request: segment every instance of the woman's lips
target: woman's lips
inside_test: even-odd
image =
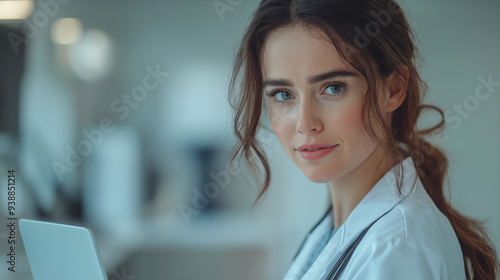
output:
[[[300,150],[299,151],[300,156],[306,160],[316,160],[326,156],[327,155],[333,151],[337,145],[334,145],[336,146],[320,148],[316,150],[312,151],[306,149]]]

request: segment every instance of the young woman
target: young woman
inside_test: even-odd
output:
[[[439,107],[421,104],[426,86],[420,78],[415,65],[416,51],[413,34],[402,10],[396,2],[385,0],[264,0],[254,13],[237,53],[229,90],[229,100],[235,111],[234,127],[238,141],[233,151],[231,162],[239,155],[243,155],[255,173],[259,172],[258,159],[264,168],[265,179],[256,203],[268,188],[271,176],[266,156],[256,137],[261,124],[261,115],[266,110],[272,128],[288,156],[312,182],[327,183],[330,192],[331,206],[306,238],[285,275],[285,279],[493,279],[498,275],[498,263],[494,247],[480,224],[458,212],[444,199],[443,186],[447,170],[447,159],[444,153],[423,138],[444,126],[444,119],[436,127],[417,131],[417,119],[424,108],[435,109],[444,117]]]

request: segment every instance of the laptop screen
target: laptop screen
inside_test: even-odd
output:
[[[87,228],[54,223],[25,219],[19,219],[19,225],[21,234],[34,280],[87,280],[91,279],[96,280],[107,280],[106,274],[96,249],[93,235],[91,231]]]

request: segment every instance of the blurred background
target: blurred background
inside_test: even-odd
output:
[[[243,164],[228,165],[228,155],[235,142],[232,130],[232,114],[226,98],[232,62],[236,48],[252,13],[261,1],[234,0],[198,1],[189,0],[153,1],[44,0],[40,1],[0,1],[0,219],[0,279],[33,279],[18,231],[16,273],[9,272],[6,267],[7,233],[7,171],[16,169],[16,216],[86,226],[93,230],[103,262],[110,279],[125,274],[141,279],[282,279],[303,239],[326,209],[328,201],[327,185],[311,183],[287,157],[272,132],[260,131],[259,136],[270,160],[273,177],[269,191],[255,208],[250,209],[260,187]],[[500,147],[500,64],[499,1],[411,1],[401,2],[417,35],[422,57],[421,74],[430,87],[425,101],[445,109],[447,125],[441,136],[430,139],[446,151],[450,159],[449,196],[454,206],[469,216],[483,220],[496,245],[500,250]],[[422,125],[433,124],[437,116],[429,115],[422,119]]]

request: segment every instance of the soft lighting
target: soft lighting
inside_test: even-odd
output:
[[[79,40],[81,36],[82,30],[82,25],[80,20],[76,18],[61,18],[54,22],[52,26],[51,32],[51,36],[54,43],[59,44],[73,44]]]
[[[99,80],[107,74],[110,70],[113,58],[112,42],[108,36],[102,30],[91,30],[85,32],[80,40],[73,45],[72,44],[70,59],[70,65],[77,77],[85,81],[91,82]]]
[[[23,19],[28,17],[32,13],[34,6],[33,1],[29,0],[21,0],[19,1],[0,1],[0,19]]]

